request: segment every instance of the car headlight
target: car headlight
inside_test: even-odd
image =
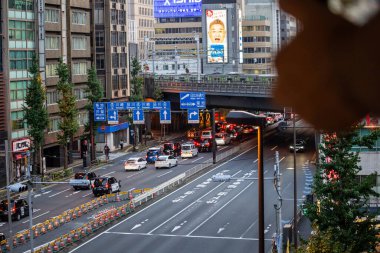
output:
[[[293,149],[295,147],[291,146],[289,148]]]
[[[304,146],[300,146],[301,149],[304,149]]]

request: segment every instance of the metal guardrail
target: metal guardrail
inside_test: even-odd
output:
[[[253,95],[267,97],[272,97],[273,86],[268,86],[267,84],[259,85],[237,84],[219,83],[221,84],[215,83],[210,84],[206,83],[194,83],[176,82],[172,82],[156,80],[155,82],[157,83],[162,91],[176,90],[181,91],[198,91],[216,93],[240,94],[245,95]]]

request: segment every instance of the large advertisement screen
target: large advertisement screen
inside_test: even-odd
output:
[[[201,17],[202,9],[202,0],[154,0],[154,18],[167,18],[188,17]]]
[[[207,63],[227,63],[228,61],[227,32],[227,10],[212,10],[206,9],[205,11],[207,35]]]

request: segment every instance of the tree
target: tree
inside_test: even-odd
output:
[[[131,77],[132,77],[131,82],[131,92],[130,101],[143,101],[143,78],[137,75],[141,72],[141,65],[137,58],[136,57],[132,59]]]
[[[318,201],[315,203],[310,203],[306,205],[307,211],[306,216],[311,220],[316,232],[308,241],[306,247],[308,252],[342,252],[351,253],[367,251],[368,252],[374,252],[377,240],[376,236],[377,232],[372,223],[374,214],[370,213],[368,206],[370,197],[379,196],[373,189],[376,183],[376,175],[374,174],[362,179],[359,183],[356,177],[361,168],[358,164],[360,160],[358,153],[352,151],[352,146],[364,146],[371,148],[379,136],[379,132],[375,131],[364,137],[360,137],[356,128],[351,131],[342,133],[329,133],[324,135],[323,140],[324,144],[320,146],[321,155],[315,178],[313,187],[314,193]],[[358,223],[358,218],[362,219]]]
[[[162,91],[158,85],[155,85],[154,87],[154,91],[153,96],[154,100],[159,101],[161,101],[163,99],[163,95]]]
[[[96,132],[96,128],[98,124],[97,125],[94,121],[94,113],[93,106],[94,102],[100,102],[103,96],[103,88],[99,80],[98,81],[96,70],[94,66],[92,66],[88,71],[88,78],[86,92],[88,94],[86,97],[88,101],[85,108],[88,110],[89,114],[89,122],[90,123],[85,126],[85,131],[90,134],[88,135],[86,139],[90,138],[91,148],[91,160],[92,162],[95,158],[95,149],[94,136]]]
[[[33,157],[33,164],[35,165],[36,171],[43,173],[41,164],[42,158],[42,146],[44,142],[44,133],[48,125],[48,113],[45,105],[46,99],[46,92],[43,86],[39,68],[38,60],[35,54],[32,60],[32,64],[29,69],[29,73],[31,74],[32,78],[29,86],[28,86],[25,98],[25,104],[23,105],[24,115],[24,119],[28,126],[28,133],[32,140],[32,149],[34,150]]]
[[[59,124],[59,128],[61,131],[58,135],[58,140],[60,144],[64,146],[64,169],[67,169],[68,165],[68,150],[67,143],[70,142],[70,153],[72,150],[72,140],[79,127],[77,119],[78,114],[78,110],[76,106],[76,98],[73,94],[73,84],[69,81],[70,73],[67,64],[63,63],[63,59],[60,59],[58,66],[56,70],[59,77],[59,80],[57,84],[57,89],[61,98],[60,98],[58,102],[59,112],[60,117],[61,115],[61,120]]]

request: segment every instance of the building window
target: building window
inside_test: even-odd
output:
[[[46,36],[45,39],[45,46],[46,50],[58,50],[60,47],[60,37],[56,36]]]
[[[77,100],[81,100],[86,99],[88,95],[83,88],[75,88],[74,91],[74,95],[76,96]]]
[[[126,32],[119,32],[118,35],[118,45],[121,46],[126,46]]]
[[[127,66],[127,53],[121,53],[120,56],[120,68],[126,68]]]
[[[58,64],[56,63],[52,64],[47,64],[46,67],[46,76],[49,77],[56,77],[58,76],[57,71]]]
[[[118,90],[119,88],[118,81],[118,77],[117,75],[113,75],[112,78],[112,89],[114,90]]]
[[[60,117],[49,118],[48,130],[49,134],[51,132],[56,132],[60,130],[59,128],[59,124],[61,120]]]
[[[72,14],[72,22],[73,24],[82,25],[86,25],[87,19],[87,13],[85,12],[73,11]]]
[[[10,20],[9,23],[9,40],[29,40],[33,41],[34,39],[34,22],[24,21],[20,21]]]
[[[87,37],[72,37],[73,47],[74,50],[86,50],[87,41]]]
[[[127,89],[128,85],[128,78],[127,80],[128,76],[126,75],[121,75],[120,77],[121,89]]]
[[[58,9],[54,9],[46,8],[45,11],[45,22],[50,23],[59,23],[59,11]]]
[[[14,112],[11,112],[12,131],[18,130],[26,128],[26,125],[24,119],[24,111],[18,111]]]
[[[118,53],[112,53],[112,68],[118,68],[119,66],[119,57]]]
[[[10,95],[11,101],[21,100],[25,100],[25,99],[27,88],[30,82],[25,80],[23,81],[11,81],[10,84]]]
[[[83,126],[88,123],[89,119],[88,112],[79,112],[78,115],[78,121],[80,126]]]
[[[96,41],[96,47],[104,47],[104,32],[102,31],[98,32],[100,31],[96,31],[95,33]]]
[[[99,71],[99,69],[104,69],[105,65],[105,61],[104,56],[103,54],[97,54],[96,57],[96,67]]]
[[[34,5],[33,0],[9,0],[9,9],[14,9],[24,11],[33,11],[34,9]]]
[[[10,69],[13,70],[28,70],[32,63],[32,58],[34,54],[34,51],[20,51],[12,50],[9,52],[10,64]]]
[[[112,31],[111,34],[111,45],[113,46],[117,46],[118,44],[118,33],[116,31]]]
[[[95,18],[94,17],[95,21],[95,24],[102,24],[104,23],[104,19],[103,14],[104,16],[104,10],[102,9],[95,9],[95,16],[94,14]]]
[[[59,99],[59,95],[57,91],[47,91],[46,94],[46,100],[48,105],[51,104],[55,104],[57,103]]]
[[[87,73],[87,63],[85,62],[77,62],[73,64],[72,74],[75,75],[86,75]]]
[[[111,24],[112,24],[116,25],[118,21],[118,11],[113,9],[111,11]]]

